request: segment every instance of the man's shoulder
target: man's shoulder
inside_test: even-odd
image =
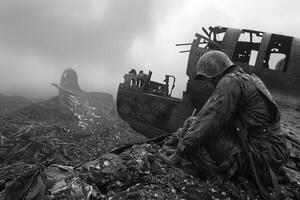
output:
[[[252,76],[248,74],[247,73],[238,71],[233,71],[235,72],[231,72],[224,75],[223,77],[232,78],[249,78]]]
[[[222,77],[218,83],[216,88],[220,90],[227,90],[225,91],[234,90],[232,89],[236,90],[236,88],[240,88],[241,82],[242,81],[239,74],[233,73],[228,73]]]
[[[231,80],[231,81],[235,80],[239,82],[243,82],[243,83],[247,82],[253,85],[261,85],[265,87],[265,86],[262,80],[256,75],[254,73],[250,75],[246,73],[234,72],[230,73],[229,73],[223,76],[224,80],[228,81]]]
[[[219,83],[222,84],[238,84],[241,80],[241,73],[237,73],[236,72],[232,73],[228,73],[223,76],[220,80]]]
[[[221,80],[227,82],[235,82],[237,83],[246,81],[250,81],[254,79],[258,79],[261,80],[254,74],[252,74],[250,75],[244,72],[245,73],[237,72],[230,72],[232,73],[225,74],[222,78]]]

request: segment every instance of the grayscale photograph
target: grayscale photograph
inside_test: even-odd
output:
[[[296,0],[205,0],[0,0],[0,200],[253,200],[300,200],[300,2]]]

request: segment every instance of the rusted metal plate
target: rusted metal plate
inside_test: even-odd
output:
[[[138,93],[124,89],[119,87],[117,98],[117,104],[118,112],[121,118],[122,118],[130,124],[132,128],[146,136],[150,138],[158,136],[167,133],[173,132],[177,130],[188,116],[192,114],[192,108],[189,103],[185,103],[181,100],[173,98],[157,96],[152,94],[142,93]]]

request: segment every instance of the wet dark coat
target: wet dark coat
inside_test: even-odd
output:
[[[267,176],[262,178],[264,182],[270,182],[268,174],[270,170],[276,174],[279,168],[286,162],[287,154],[287,149],[285,140],[280,127],[280,113],[276,104],[272,96],[261,80],[256,75],[249,75],[241,71],[236,70],[223,76],[218,83],[213,93],[179,142],[177,150],[178,155],[185,157],[193,163],[199,171],[207,173],[213,173],[220,172],[230,179],[249,173],[249,163],[244,154],[244,150],[240,145],[239,139],[236,133],[235,121],[238,117],[248,132],[248,141],[255,161],[258,174]]]

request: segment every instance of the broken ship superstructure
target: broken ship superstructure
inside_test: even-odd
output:
[[[180,52],[181,53],[189,52],[186,74],[189,78],[182,99],[175,98],[171,96],[172,91],[174,87],[175,77],[167,75],[163,83],[151,81],[152,71],[147,74],[141,71],[138,74],[134,69],[124,76],[124,82],[119,85],[117,97],[117,107],[119,115],[130,124],[132,128],[149,138],[176,131],[183,123],[185,119],[191,115],[194,109],[200,110],[210,95],[212,91],[208,89],[203,81],[193,79],[196,73],[196,64],[201,55],[210,50],[219,50],[227,54],[234,62],[242,67],[249,74],[253,73],[262,78],[278,102],[287,105],[298,107],[300,106],[300,39],[295,37],[253,30],[224,27],[217,26],[217,27],[202,28],[203,34],[195,33],[195,38],[191,43],[177,44],[177,46],[187,46],[191,48]],[[168,84],[172,77],[173,85]]]

